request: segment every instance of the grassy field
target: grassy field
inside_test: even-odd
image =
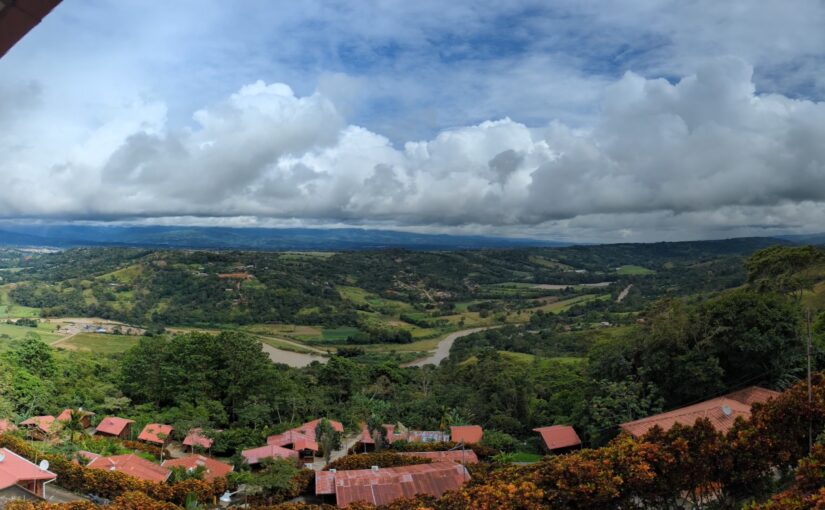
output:
[[[549,303],[537,308],[533,309],[533,311],[541,310],[547,313],[560,313],[567,310],[574,305],[596,300],[604,300],[612,298],[610,294],[599,295],[589,294],[578,296],[566,300]]]
[[[131,336],[107,334],[87,333],[80,333],[64,340],[60,340],[51,342],[55,348],[59,348],[104,354],[114,354],[124,352],[139,342],[140,336]]]
[[[3,323],[0,323],[0,339],[5,341],[23,339],[27,333],[35,333],[40,336],[44,342],[50,343],[60,338],[60,335],[54,333],[54,327],[48,324],[41,323],[37,328],[11,325]]]
[[[0,288],[0,319],[13,318],[21,318],[40,317],[40,309],[22,306],[14,304],[9,297],[9,288],[6,286]]]
[[[256,335],[260,340],[262,342],[278,349],[299,353],[312,354],[319,354],[315,351],[308,348],[304,348],[289,342],[273,337]]]
[[[527,452],[514,452],[510,458],[512,462],[529,463],[539,462],[543,457],[543,455]]]
[[[640,266],[634,265],[624,265],[626,266],[621,266],[616,269],[616,273],[620,275],[642,275],[655,274],[656,271]]]

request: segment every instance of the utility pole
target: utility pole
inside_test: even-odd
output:
[[[812,390],[811,367],[812,334],[811,331],[811,312],[810,308],[806,308],[806,334],[807,372],[808,405],[809,421],[809,454],[811,453],[813,444],[812,411]]]

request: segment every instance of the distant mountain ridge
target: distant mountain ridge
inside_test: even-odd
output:
[[[154,248],[283,251],[330,251],[399,248],[418,250],[440,250],[530,247],[565,247],[574,243],[518,238],[417,233],[353,228],[329,229],[297,228],[243,228],[221,227],[141,226],[30,225],[29,224],[0,224],[0,246],[69,248],[83,246],[124,246]]]

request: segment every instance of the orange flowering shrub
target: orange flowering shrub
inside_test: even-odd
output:
[[[405,455],[389,452],[378,452],[372,453],[349,455],[332,462],[323,469],[326,470],[332,469],[343,470],[369,469],[373,466],[378,466],[384,468],[431,463],[431,459],[415,456]]]

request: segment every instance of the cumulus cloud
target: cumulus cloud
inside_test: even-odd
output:
[[[193,115],[193,128],[169,129],[165,105],[154,100],[130,104],[91,131],[74,136],[73,141],[19,138],[27,129],[0,132],[4,181],[0,210],[2,216],[126,219],[170,216],[271,218],[312,222],[375,223],[422,227],[478,226],[493,231],[552,235],[561,231],[580,238],[645,239],[644,231],[656,231],[660,237],[695,237],[815,227],[822,218],[825,193],[825,104],[755,92],[752,67],[735,57],[711,60],[677,82],[648,78],[629,72],[604,89],[601,111],[592,126],[582,130],[554,121],[542,127],[528,126],[506,118],[442,131],[431,139],[395,144],[380,134],[349,123],[333,101],[320,92],[301,97],[285,84],[256,82]],[[20,93],[37,96],[37,86]],[[10,113],[1,122],[15,122]]]

